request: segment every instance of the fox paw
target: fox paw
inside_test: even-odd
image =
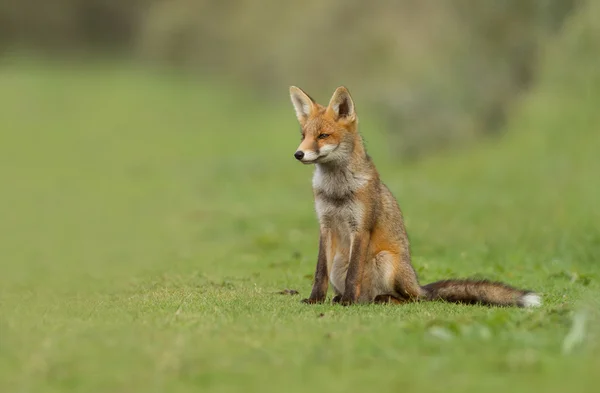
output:
[[[350,297],[343,296],[342,295],[337,303],[341,304],[343,306],[348,306],[356,303],[356,300]]]

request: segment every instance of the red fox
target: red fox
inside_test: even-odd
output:
[[[505,306],[533,307],[542,305],[540,296],[532,291],[514,288],[503,283],[480,280],[453,279],[440,281],[421,286],[411,262],[410,248],[401,210],[390,190],[381,181],[373,161],[367,153],[357,128],[358,122],[354,103],[348,90],[343,86],[336,89],[327,107],[320,105],[298,87],[292,86],[290,90],[291,99],[301,128],[301,142],[293,157],[304,164],[316,164],[312,183],[316,210],[320,226],[320,236],[317,261],[313,287],[309,297],[302,301],[309,304],[325,302],[330,281],[335,295],[332,302],[347,305],[358,303],[401,303],[424,300],[430,301],[439,300],[460,303]]]

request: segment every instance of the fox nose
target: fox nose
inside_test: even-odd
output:
[[[294,156],[297,160],[301,160],[304,156],[304,152],[299,150],[294,153]]]

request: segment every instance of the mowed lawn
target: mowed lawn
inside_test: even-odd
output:
[[[427,303],[398,306],[307,306],[299,302],[310,290],[319,237],[310,188],[311,168],[296,163],[292,155],[300,139],[286,86],[282,86],[280,103],[263,103],[247,91],[220,84],[114,66],[46,66],[16,62],[0,68],[0,392],[78,391],[83,392],[235,391],[252,392],[596,392],[600,383],[600,321],[597,316],[600,284],[600,85],[597,73],[546,71],[537,90],[524,98],[512,115],[504,137],[467,149],[444,154],[407,167],[393,160],[374,112],[363,109],[360,96],[355,98],[363,132],[382,177],[401,202],[411,240],[414,263],[423,283],[450,277],[487,277],[541,292],[544,303],[540,309],[528,310]],[[300,295],[278,294],[284,289],[298,290]]]

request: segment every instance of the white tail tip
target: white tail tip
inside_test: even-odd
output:
[[[533,293],[529,293],[525,295],[524,295],[520,298],[518,302],[521,307],[528,308],[538,307],[542,305],[541,297],[537,294]]]

